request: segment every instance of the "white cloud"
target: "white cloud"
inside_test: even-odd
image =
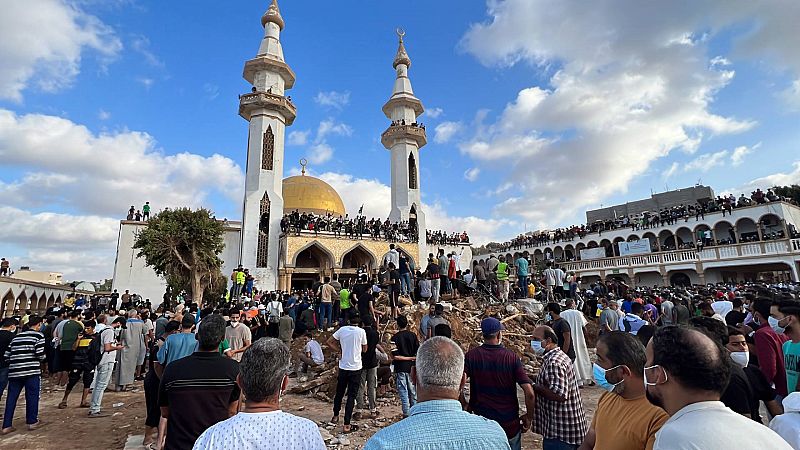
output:
[[[768,175],[751,180],[738,188],[730,190],[730,192],[739,192],[748,194],[758,188],[763,190],[775,186],[787,186],[800,184],[800,160],[793,162],[791,166],[792,168],[791,172],[780,172]]]
[[[734,166],[738,166],[742,164],[746,156],[750,154],[756,149],[760,147],[761,143],[759,143],[751,148],[746,146],[740,146],[734,149],[731,155],[731,164]]]
[[[679,171],[680,165],[678,162],[673,162],[668,169],[663,172],[662,175],[663,178],[666,179],[671,177]]]
[[[131,131],[95,134],[85,127],[63,118],[38,114],[19,115],[0,108],[0,159],[13,178],[0,180],[0,215],[3,219],[0,248],[6,248],[4,257],[13,256],[14,266],[29,265],[37,269],[64,272],[67,279],[98,279],[111,276],[119,222],[131,205],[138,207],[148,200],[157,212],[165,207],[187,206],[191,207],[208,206],[211,196],[227,198],[221,211],[215,211],[219,217],[238,215],[243,193],[243,171],[232,159],[216,154],[207,157],[191,153],[165,154],[149,134]]]
[[[320,122],[317,132],[316,139],[318,141],[322,141],[329,135],[348,136],[352,135],[353,130],[349,125],[342,123],[338,123],[333,119],[329,118]]]
[[[294,145],[299,146],[306,145],[310,132],[309,130],[303,131],[295,130],[297,131],[291,131],[288,136],[287,141],[287,145]]]
[[[480,169],[476,167],[466,170],[464,174],[464,178],[469,181],[473,182],[477,180],[480,173]]]
[[[102,109],[101,108],[98,112],[97,116],[99,120],[104,121],[109,120],[111,117],[111,113]]]
[[[432,119],[435,119],[441,116],[444,112],[443,108],[433,107],[429,108],[424,111],[424,115]]]
[[[350,92],[348,91],[343,92],[333,91],[320,91],[314,98],[314,100],[317,104],[334,108],[340,110],[350,102]]]
[[[166,65],[154,54],[150,48],[150,40],[146,36],[139,35],[132,37],[131,44],[131,49],[142,55],[146,63],[154,67],[162,68]]]
[[[43,91],[52,92],[68,88],[80,71],[81,60],[87,49],[98,53],[102,62],[108,62],[120,52],[122,45],[112,29],[96,17],[86,13],[73,3],[57,0],[38,0],[34,2],[3,1],[0,20],[0,98],[21,102],[23,91],[33,84]]]
[[[684,167],[684,171],[693,171],[698,170],[702,172],[707,172],[713,168],[722,165],[725,161],[729,153],[726,149],[718,152],[704,154],[688,162]]]
[[[780,93],[789,108],[795,111],[800,111],[800,77],[799,79],[794,80],[790,86]]]
[[[212,100],[216,99],[219,95],[219,86],[215,84],[211,83],[204,83],[203,88],[205,95],[208,100]]]
[[[13,168],[19,173],[18,179],[0,181],[0,204],[18,207],[37,208],[49,206],[68,207],[79,213],[106,216],[123,217],[129,205],[140,205],[149,200],[156,210],[166,206],[201,206],[212,192],[218,192],[236,202],[241,202],[243,171],[233,160],[217,154],[207,157],[189,153],[165,155],[150,135],[141,132],[129,131],[95,134],[85,127],[63,118],[38,114],[17,115],[11,111],[0,109],[0,159],[6,167]]]
[[[322,164],[328,161],[332,158],[333,154],[333,148],[325,142],[312,145],[307,153],[307,157],[310,163],[315,164]]]
[[[518,215],[537,226],[555,225],[613,194],[625,192],[632,180],[646,172],[652,163],[676,149],[694,153],[710,137],[750,130],[756,123],[743,118],[718,115],[711,107],[718,92],[729,84],[734,74],[725,61],[709,53],[708,34],[730,23],[748,20],[762,9],[744,2],[684,5],[680,2],[643,3],[602,0],[596,2],[529,0],[488,1],[488,22],[473,24],[461,41],[461,48],[486,65],[505,67],[523,63],[536,72],[536,78],[549,77],[545,83],[521,89],[493,121],[476,123],[474,135],[458,142],[462,153],[482,163],[481,168],[507,170],[510,157],[515,162],[506,180],[514,182],[520,198],[506,200],[496,213]],[[705,163],[720,164],[719,155]]]
[[[147,90],[149,90],[155,82],[156,81],[152,78],[146,77],[139,77],[135,80],[144,86],[143,87]]]
[[[441,123],[437,125],[435,129],[434,142],[438,144],[444,144],[448,142],[458,133],[463,129],[463,127],[460,122],[447,121]]]

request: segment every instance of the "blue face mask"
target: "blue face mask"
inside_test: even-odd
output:
[[[612,370],[621,366],[622,365],[618,365],[608,369],[604,369],[595,362],[593,365],[593,377],[598,386],[610,392],[611,392],[620,384],[625,380],[617,382],[619,383],[613,384],[606,380],[606,371]]]
[[[540,355],[544,353],[544,349],[542,345],[541,341],[531,341],[531,347],[535,354]]]

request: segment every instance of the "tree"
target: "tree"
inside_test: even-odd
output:
[[[214,219],[210,211],[206,209],[193,210],[189,208],[179,208],[171,210],[165,210],[149,220],[146,227],[137,234],[133,248],[138,249],[137,257],[144,257],[147,265],[153,268],[156,273],[164,277],[172,283],[187,285],[194,301],[201,305],[204,291],[216,281],[221,269],[222,262],[217,255],[224,249],[223,225]]]

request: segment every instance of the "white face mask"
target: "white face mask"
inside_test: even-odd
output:
[[[541,341],[531,341],[531,347],[535,354],[540,355],[544,353],[545,349],[544,349]]]
[[[747,367],[749,360],[749,351],[741,351],[739,352],[731,352],[731,360],[738,365],[743,368]]]

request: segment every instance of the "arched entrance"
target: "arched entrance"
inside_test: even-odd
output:
[[[678,272],[670,276],[670,282],[672,286],[682,286],[684,287],[691,286],[691,281],[689,276],[683,273]]]
[[[292,278],[292,288],[299,289],[304,289],[311,288],[315,282],[320,281],[325,274],[331,274],[334,262],[333,255],[317,242],[313,242],[296,254],[293,262],[294,268]]]

